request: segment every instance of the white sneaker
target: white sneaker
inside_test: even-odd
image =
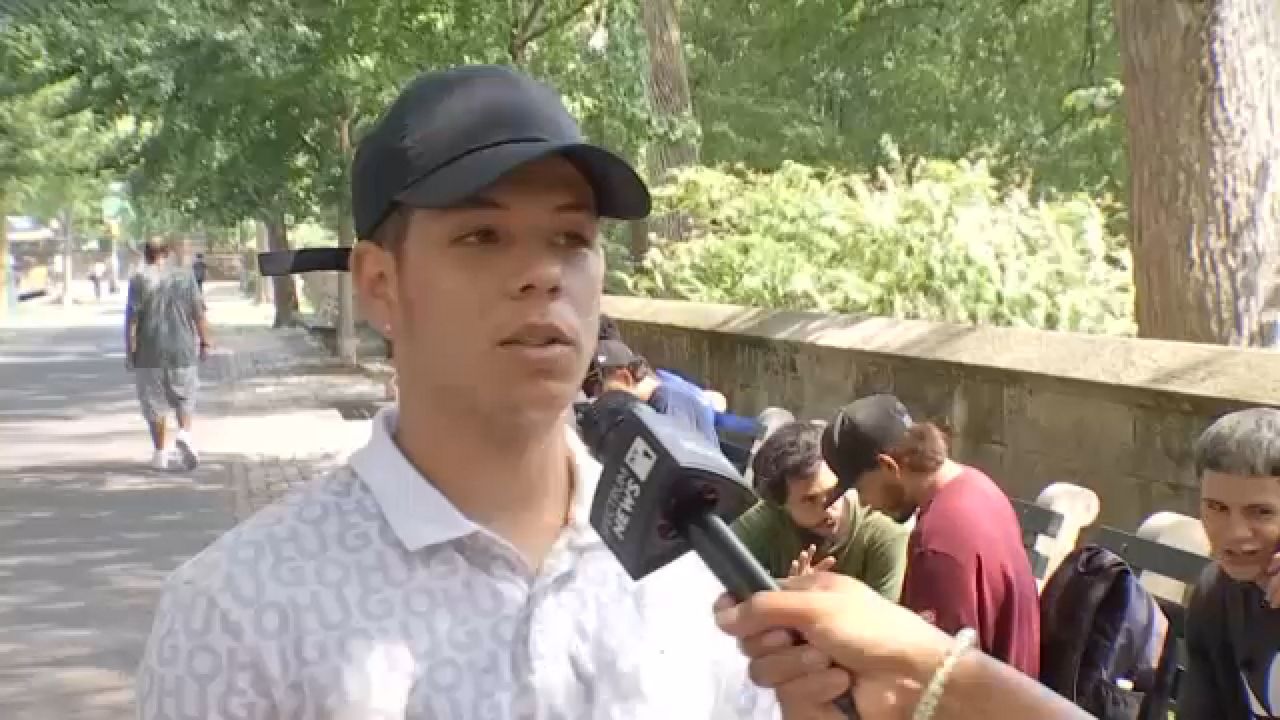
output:
[[[175,446],[181,458],[183,465],[186,470],[194,470],[199,464],[199,456],[190,433],[186,430],[182,430],[177,433],[175,440]]]
[[[162,449],[154,451],[154,452],[151,462],[151,468],[158,470],[164,470],[168,469],[169,454],[167,450]]]

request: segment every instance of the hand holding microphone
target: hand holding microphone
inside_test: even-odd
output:
[[[785,592],[760,593],[741,603],[726,595],[716,603],[716,619],[722,630],[737,638],[744,653],[751,658],[750,673],[756,684],[775,690],[787,718],[840,718],[832,709],[832,701],[849,694],[852,686],[854,701],[865,720],[909,719],[931,674],[940,667],[952,643],[951,638],[910,611],[888,601],[858,581],[846,576],[823,572],[813,572],[782,581]],[[792,629],[803,637],[806,645],[793,645],[790,632],[778,628]],[[835,663],[827,668],[821,658],[806,656],[818,652]]]
[[[715,603],[717,624],[736,639],[750,660],[750,675],[757,684],[775,690],[786,720],[838,720],[841,716],[830,703],[852,695],[864,720],[991,720],[995,718],[1036,718],[1040,720],[1093,720],[1090,715],[1033,679],[972,647],[972,636],[963,631],[953,638],[908,609],[888,601],[854,578],[830,573],[817,572],[786,579],[780,592],[760,592],[741,602],[726,595]],[[806,645],[793,645],[792,632],[801,634]]]

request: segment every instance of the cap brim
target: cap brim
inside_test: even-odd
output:
[[[428,208],[448,208],[476,195],[522,165],[554,155],[561,155],[571,162],[586,178],[594,191],[597,212],[600,216],[624,220],[641,219],[650,215],[651,197],[645,183],[625,160],[605,149],[585,143],[559,143],[527,141],[506,143],[476,151],[456,160],[415,183],[398,195],[396,200],[411,207]]]

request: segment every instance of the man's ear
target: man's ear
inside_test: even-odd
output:
[[[901,477],[901,467],[893,457],[883,453],[877,455],[876,460],[880,468],[894,477]]]
[[[378,331],[391,340],[395,333],[394,321],[397,317],[400,303],[397,268],[394,255],[376,244],[368,241],[359,241],[352,247],[349,265],[354,297],[361,316]]]

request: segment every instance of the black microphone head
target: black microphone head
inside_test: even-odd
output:
[[[675,560],[690,549],[685,533],[687,519],[694,513],[711,513],[730,523],[757,502],[756,496],[724,455],[699,435],[683,427],[625,393],[630,399],[606,392],[594,404],[594,430],[584,432],[584,442],[604,466],[590,512],[590,522],[632,578],[639,579]]]
[[[622,421],[633,406],[640,403],[639,399],[627,392],[619,390],[613,390],[603,393],[593,401],[575,404],[575,411],[584,444],[598,460],[602,457],[606,441],[611,429]]]

